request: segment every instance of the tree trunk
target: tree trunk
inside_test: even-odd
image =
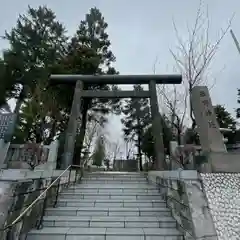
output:
[[[138,139],[138,149],[139,163],[139,167],[140,171],[143,171],[142,161],[141,146],[141,139],[139,134]]]
[[[195,117],[194,117],[192,104],[191,95],[193,87],[191,83],[189,83],[189,93],[190,99],[189,97],[190,101],[189,99],[190,113],[190,117],[192,121],[192,127],[191,125],[192,130],[194,130],[196,126],[196,124]]]
[[[177,131],[177,140],[179,147],[182,143],[182,142],[181,139],[182,141],[181,136],[181,130],[178,126]]]
[[[36,143],[42,143],[44,139],[44,131],[45,121],[46,123],[45,119],[45,115],[44,117],[42,117],[40,122],[38,125],[37,123],[35,127]]]
[[[137,122],[138,126],[138,145],[137,143],[138,147],[138,151],[139,165],[139,170],[142,171],[143,171],[142,161],[141,146],[141,131],[140,120],[138,116],[137,120],[138,124]]]

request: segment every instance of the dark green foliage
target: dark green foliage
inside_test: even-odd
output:
[[[237,98],[237,103],[240,104],[240,89],[237,89],[237,93],[238,91],[237,95],[238,99]],[[239,118],[240,118],[240,108],[237,108],[236,111],[236,117]]]
[[[125,115],[123,119],[122,117],[121,123],[122,122],[124,126],[123,130],[125,138],[129,140],[136,140],[136,136],[138,135],[140,129],[142,131],[147,126],[148,126],[151,120],[150,109],[149,103],[148,99],[137,99],[133,98],[135,99],[126,100],[124,105],[122,109],[123,114]],[[139,85],[134,85],[134,90],[137,91],[143,91],[143,88]]]
[[[232,144],[236,143],[237,138],[236,131],[236,122],[234,118],[231,115],[225,108],[225,107],[220,105],[216,105],[214,108],[216,114],[217,120],[219,124],[220,128],[227,128],[233,130],[230,132],[225,132],[223,133],[224,137],[228,139],[228,144]]]
[[[45,91],[48,79],[51,69],[61,61],[65,54],[67,39],[63,25],[58,22],[54,13],[46,7],[40,7],[36,9],[29,7],[26,15],[20,15],[15,27],[5,34],[4,38],[10,42],[10,48],[4,51],[4,61],[9,70],[3,81],[11,80],[12,86],[11,95],[17,97],[17,103],[15,112],[20,114],[18,118],[18,125],[16,135],[14,141],[21,143],[27,141],[41,142],[44,140],[41,136],[47,128],[43,129],[46,124],[46,116],[50,117],[49,121],[52,125],[56,125],[55,120],[57,116],[52,117],[55,112],[60,110],[60,103],[64,103],[58,95],[51,90]],[[58,106],[54,106],[53,101],[58,102]],[[53,108],[56,108],[53,114]],[[21,89],[19,84],[21,84]]]
[[[40,7],[36,9],[29,7],[26,15],[19,15],[16,26],[12,28],[10,32],[6,32],[4,38],[10,42],[10,48],[4,52],[4,60],[13,70],[13,76],[16,80],[16,82],[22,83],[24,87],[26,84],[29,92],[32,89],[32,93],[35,88],[37,81],[42,81],[46,79],[52,66],[63,58],[65,51],[67,38],[65,34],[65,29],[62,24],[57,21],[54,12],[50,9],[46,7]]]
[[[143,153],[150,159],[154,159],[154,142],[152,134],[152,125],[150,125],[144,132],[143,138],[142,145],[141,145]],[[169,154],[169,149],[171,139],[172,141],[172,136],[171,127],[170,123],[167,117],[163,115],[162,118],[163,136],[163,141],[165,150],[165,154]]]
[[[234,118],[231,115],[225,108],[225,107],[220,105],[216,105],[214,108],[215,113],[217,118],[218,123],[220,128],[227,128],[235,130],[236,128],[236,122]]]

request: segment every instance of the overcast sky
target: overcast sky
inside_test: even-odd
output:
[[[133,0],[130,1],[124,0],[119,1],[115,0],[73,0],[69,1],[57,0],[1,0],[0,17],[0,35],[15,25],[18,15],[25,13],[26,9],[29,4],[34,7],[41,5],[46,5],[52,9],[56,14],[59,21],[63,22],[70,34],[74,33],[77,26],[91,7],[95,6],[100,9],[109,25],[108,31],[112,45],[113,51],[117,58],[116,67],[122,74],[131,74],[152,73],[154,59],[158,56],[159,63],[157,67],[157,74],[171,73],[174,62],[168,49],[176,47],[176,39],[172,23],[172,18],[174,18],[181,36],[186,37],[188,33],[186,28],[187,22],[194,23],[199,0],[151,0],[147,1]],[[240,71],[240,57],[229,33],[222,42],[210,70],[211,77],[218,79],[215,86],[211,93],[212,99],[214,104],[223,104],[232,114],[237,106],[236,101],[237,88],[240,87],[239,83]],[[232,14],[236,13],[232,25],[235,35],[240,39],[240,0],[204,0],[208,6],[211,23],[211,37],[214,38],[221,28],[225,27]],[[113,135],[120,136],[121,132],[121,127],[118,118],[114,117],[109,126],[109,130],[114,129]],[[0,41],[0,49],[8,46],[5,42]]]

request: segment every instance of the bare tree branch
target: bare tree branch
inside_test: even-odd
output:
[[[84,139],[84,150],[85,148],[83,159],[85,159],[85,160],[84,164],[88,163],[92,158],[92,151],[93,145],[97,136],[100,134],[102,134],[104,126],[105,126],[106,120],[103,121],[103,116],[100,114],[95,114],[91,121],[88,121],[86,129],[86,133]]]
[[[208,8],[206,8],[206,12],[203,11],[202,0],[200,0],[198,9],[197,9],[195,21],[192,28],[187,25],[188,35],[188,39],[184,42],[173,19],[173,26],[178,44],[175,51],[169,49],[171,54],[176,63],[176,66],[182,75],[183,79],[182,85],[178,86],[158,86],[158,92],[159,98],[162,98],[162,104],[168,110],[166,110],[171,119],[172,125],[179,128],[179,133],[183,130],[184,124],[189,112],[189,116],[192,121],[192,128],[195,128],[195,120],[193,115],[192,106],[190,99],[190,95],[194,86],[200,85],[202,84],[213,87],[215,82],[212,85],[210,79],[208,78],[210,66],[223,39],[230,28],[234,15],[230,19],[226,27],[220,30],[220,32],[216,40],[212,42],[209,35],[210,29],[210,22]],[[156,73],[156,61],[154,67]]]

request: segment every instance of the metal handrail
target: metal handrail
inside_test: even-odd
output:
[[[21,220],[24,215],[40,200],[42,199],[42,198],[55,183],[72,167],[77,167],[81,168],[81,166],[77,165],[70,165],[53,181],[35,200],[18,216],[11,224],[10,224],[3,229],[4,231],[12,227]],[[70,171],[69,178],[71,177],[71,169]]]

